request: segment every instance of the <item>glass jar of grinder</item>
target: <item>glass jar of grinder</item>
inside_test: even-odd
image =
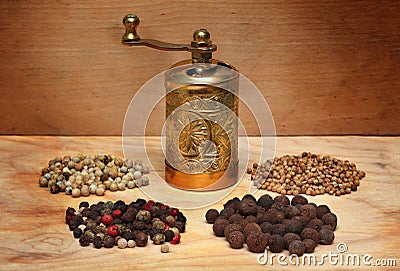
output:
[[[165,72],[166,104],[165,145],[165,178],[167,183],[175,187],[186,190],[209,191],[227,188],[237,183],[238,175],[238,99],[239,75],[235,68],[226,63],[213,59],[211,54],[218,49],[210,40],[210,33],[205,29],[196,30],[193,35],[193,41],[189,44],[173,44],[150,39],[141,39],[136,31],[140,21],[136,14],[128,14],[124,18],[125,33],[122,38],[122,43],[129,46],[145,46],[160,50],[173,51],[191,51],[192,59],[179,62],[173,65],[171,69]]]

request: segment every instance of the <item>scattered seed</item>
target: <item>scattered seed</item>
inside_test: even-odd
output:
[[[168,244],[162,244],[160,248],[160,251],[163,253],[168,253],[169,252],[169,248]]]

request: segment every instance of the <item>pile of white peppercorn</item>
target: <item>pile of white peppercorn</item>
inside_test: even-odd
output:
[[[351,193],[352,191],[356,191],[361,179],[365,176],[365,172],[356,169],[356,165],[346,160],[342,160],[329,156],[316,155],[309,152],[304,152],[300,155],[285,155],[260,164],[254,163],[252,168],[247,168],[247,173],[251,175],[251,179],[257,188],[279,193],[283,195],[295,195],[304,194],[313,196],[324,194],[334,195],[338,196]]]
[[[43,168],[39,180],[40,187],[46,187],[54,194],[62,192],[73,197],[88,196],[93,193],[99,196],[103,196],[106,190],[115,191],[129,189],[137,187],[145,186],[149,184],[149,178],[143,175],[149,173],[149,167],[142,165],[142,161],[136,160],[135,162],[114,156],[101,153],[97,155],[82,155],[58,157],[49,161],[48,167]]]

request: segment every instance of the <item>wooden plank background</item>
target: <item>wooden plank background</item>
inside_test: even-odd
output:
[[[0,140],[0,155],[7,157],[0,160],[0,183],[3,192],[0,198],[0,211],[3,223],[0,223],[0,270],[37,270],[41,271],[46,270],[175,270],[228,270],[232,271],[257,270],[263,271],[300,270],[371,270],[375,271],[388,270],[399,270],[399,243],[400,203],[397,193],[400,189],[399,173],[400,168],[399,137],[325,137],[277,137],[277,157],[289,153],[298,154],[305,150],[322,154],[327,154],[356,163],[357,168],[366,172],[366,177],[362,180],[358,191],[345,196],[335,197],[327,194],[315,197],[307,196],[309,201],[319,204],[327,204],[338,217],[338,227],[335,232],[334,244],[326,246],[320,245],[316,248],[315,255],[319,260],[325,253],[338,253],[336,247],[340,243],[344,243],[349,247],[345,257],[351,254],[372,255],[371,263],[378,259],[396,259],[396,266],[361,266],[329,264],[327,257],[323,265],[300,265],[284,267],[277,262],[277,253],[273,264],[260,265],[256,262],[258,254],[250,253],[246,247],[236,250],[230,248],[224,238],[216,238],[212,231],[212,226],[206,223],[204,216],[208,208],[222,209],[225,201],[236,196],[240,198],[249,191],[248,174],[227,197],[206,208],[183,210],[188,220],[186,230],[179,245],[170,245],[171,252],[167,254],[160,254],[160,247],[150,243],[147,247],[121,250],[117,248],[96,250],[92,247],[80,247],[78,240],[74,239],[63,219],[65,210],[68,206],[76,208],[80,202],[86,200],[92,204],[102,200],[123,200],[129,203],[139,197],[148,199],[141,190],[137,189],[114,192],[107,191],[104,197],[95,196],[75,198],[61,194],[50,194],[48,190],[39,187],[37,182],[41,168],[58,155],[93,154],[101,152],[123,156],[119,137],[60,137],[24,136],[12,137],[2,136]],[[155,171],[163,176],[164,162],[162,156],[153,155],[151,162],[150,185],[143,189],[146,194],[155,195],[163,192],[170,195],[170,189],[162,190],[161,179],[156,176]],[[258,138],[254,137],[248,139],[251,147],[250,161],[256,161],[260,154]],[[161,153],[160,138],[145,138],[151,143],[147,152]],[[135,148],[139,160],[147,156],[140,147],[142,139],[130,140],[130,146]],[[173,197],[163,202],[172,206],[175,199],[182,203],[182,198]],[[267,191],[259,190],[254,194],[257,199]],[[274,198],[278,193],[268,192]],[[286,250],[283,255],[289,256]],[[158,196],[155,200],[161,200]]]
[[[303,0],[247,1],[208,0],[204,1],[124,1],[108,0],[86,1],[62,0],[0,1],[0,117],[0,134],[69,135],[120,135],[125,112],[133,95],[145,82],[174,63],[191,56],[183,52],[164,52],[143,48],[128,49],[119,43],[124,30],[121,21],[126,13],[136,12],[141,19],[140,36],[178,43],[190,42],[194,29],[205,27],[211,32],[213,42],[220,48],[214,57],[229,62],[235,66],[259,88],[270,105],[279,135],[338,135],[347,134],[400,135],[400,1],[349,1],[345,0],[331,1]],[[148,134],[158,134],[165,114],[160,108],[154,112],[154,121],[148,130]],[[242,106],[241,115],[250,134],[257,134],[256,125]]]

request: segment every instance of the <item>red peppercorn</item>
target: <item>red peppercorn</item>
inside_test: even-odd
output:
[[[154,200],[150,200],[147,202],[149,205],[153,205],[151,206],[155,205],[155,201]]]
[[[165,230],[165,231],[170,229],[170,228],[169,224],[165,221],[164,220]]]
[[[66,224],[70,224],[68,223],[76,216],[74,215],[67,214],[65,218]]]
[[[113,221],[113,217],[110,215],[107,214],[103,216],[102,219],[102,223],[106,225],[110,225]]]
[[[168,210],[169,208],[169,206],[168,205],[164,205],[164,204],[160,206],[160,209],[163,210]]]
[[[110,226],[109,226],[107,230],[107,232],[110,236],[114,237],[118,235],[119,233],[119,231],[118,226],[114,225]]]
[[[179,213],[179,209],[175,208],[172,208],[170,212],[170,215],[173,216],[177,216]]]
[[[180,242],[181,237],[180,234],[176,235],[170,242],[172,244],[179,244]]]
[[[112,216],[114,219],[120,218],[122,215],[122,211],[118,209],[117,209],[113,211]]]
[[[143,207],[142,209],[145,210],[149,211],[150,212],[151,212],[153,207],[152,204],[146,203]]]

